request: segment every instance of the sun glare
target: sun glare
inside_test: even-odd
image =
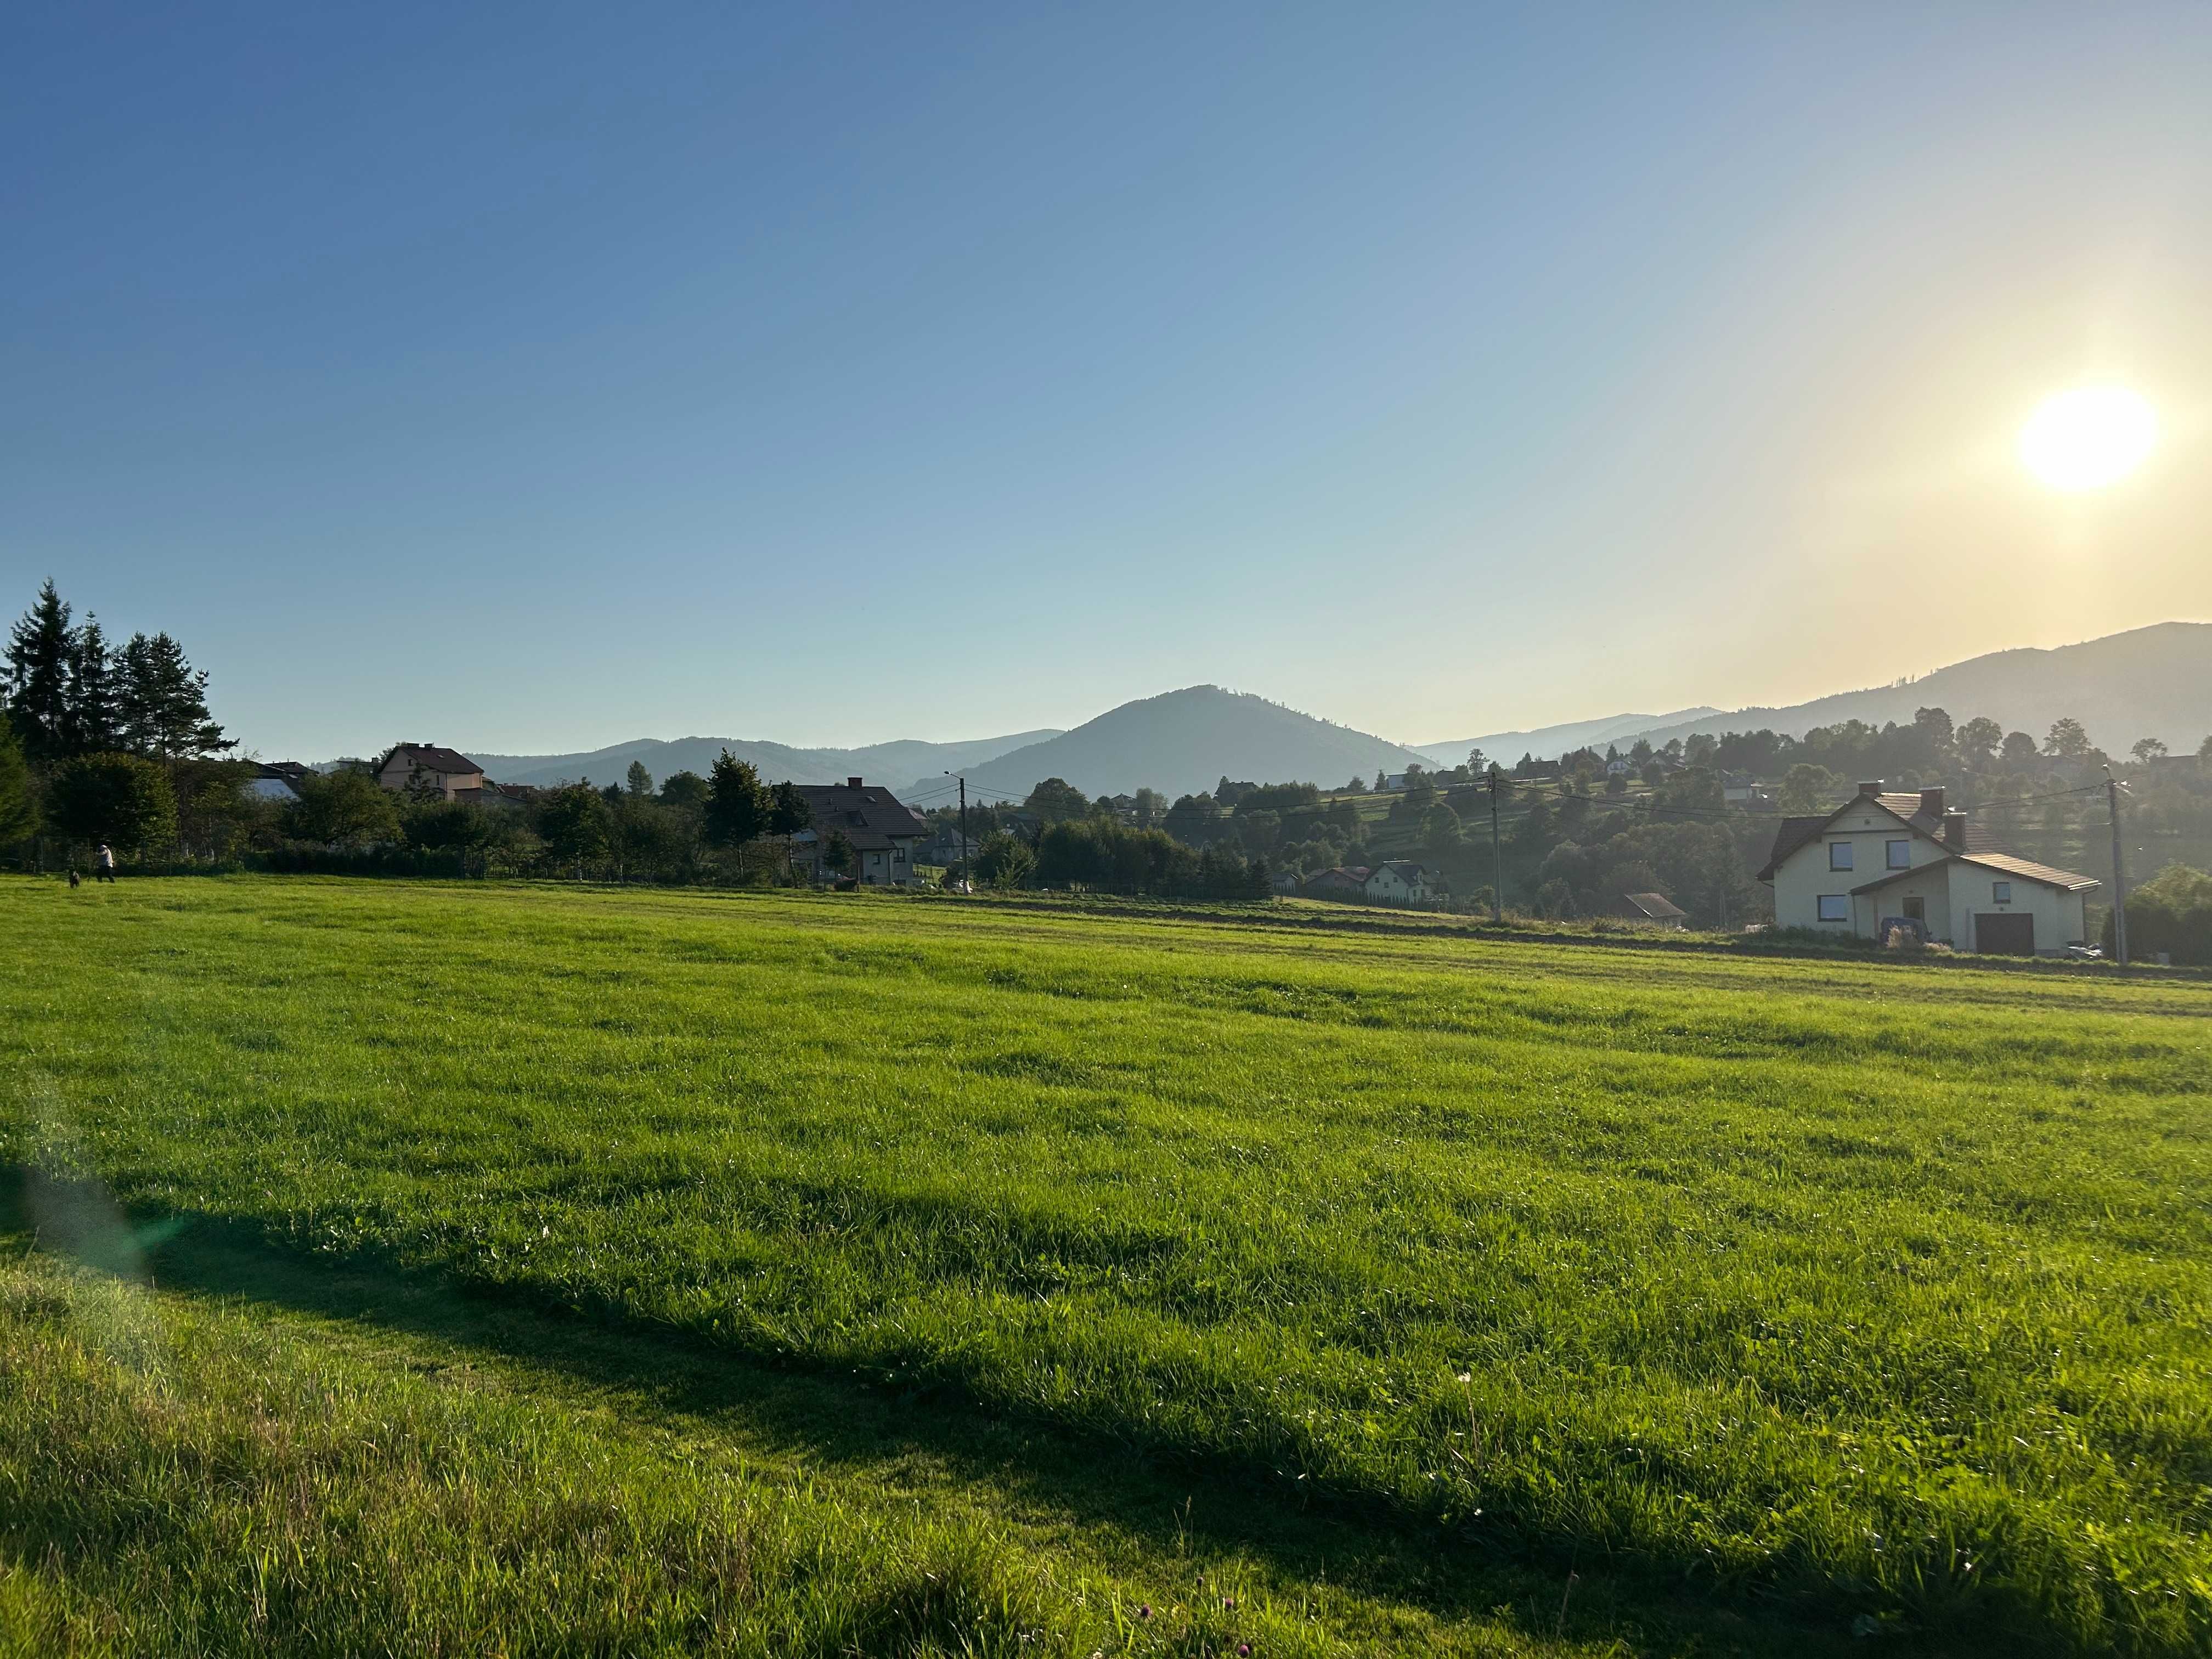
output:
[[[2038,405],[2021,430],[2018,445],[2021,461],[2028,471],[2051,488],[2069,491],[2094,489],[2114,483],[2134,471],[2149,453],[2157,436],[2158,419],[2149,403],[2133,391],[2119,386],[2086,386],[2053,394]]]

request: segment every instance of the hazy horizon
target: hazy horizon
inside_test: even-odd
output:
[[[1740,14],[1448,8],[688,15],[396,6],[371,14],[40,15],[10,20],[1,167],[11,205],[0,599],[12,617],[46,575],[114,632],[167,629],[212,673],[216,715],[266,757],[360,753],[404,736],[512,754],[574,752],[648,736],[730,733],[817,748],[1073,726],[1131,699],[1212,682],[1407,744],[1683,706],[1783,706],[2019,646],[2057,646],[2212,611],[2212,12],[2200,7]],[[2061,495],[2022,471],[2014,437],[2047,393],[2091,382],[2133,387],[2159,416],[2148,464],[2109,489]]]

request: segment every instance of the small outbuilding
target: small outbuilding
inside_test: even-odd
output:
[[[1687,925],[1688,915],[1662,895],[1654,892],[1628,894],[1622,896],[1624,911],[1629,917],[1679,929]]]

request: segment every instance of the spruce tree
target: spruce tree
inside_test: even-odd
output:
[[[122,744],[118,660],[107,647],[98,620],[90,617],[72,635],[64,736],[67,752],[72,755],[112,751]]]
[[[29,837],[37,826],[37,814],[27,769],[10,723],[0,719],[0,847]]]
[[[70,607],[61,600],[52,580],[46,580],[33,608],[15,624],[7,648],[8,708],[26,753],[34,763],[50,763],[69,753],[67,724],[70,659],[73,640]]]
[[[712,768],[702,824],[708,840],[717,846],[741,847],[760,836],[766,825],[769,803],[756,767],[735,757],[725,748]]]
[[[137,752],[166,759],[191,758],[224,751],[237,746],[212,719],[206,703],[207,672],[192,670],[179,645],[165,633],[149,637],[136,634],[120,653],[119,718],[128,747]]]

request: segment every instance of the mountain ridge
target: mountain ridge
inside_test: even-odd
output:
[[[599,786],[623,782],[631,761],[641,761],[658,781],[683,769],[705,775],[723,748],[757,766],[769,781],[830,784],[857,775],[878,781],[930,769],[955,770],[981,763],[1000,754],[1059,735],[1058,728],[1041,729],[947,744],[902,738],[855,748],[800,747],[760,739],[695,736],[672,739],[641,738],[577,753],[527,756],[465,750],[495,781],[532,786],[583,781]]]
[[[2158,737],[2176,752],[2192,752],[2212,724],[2212,623],[2171,621],[2057,647],[2014,647],[1961,660],[1905,683],[1830,694],[1800,704],[1723,710],[1704,706],[1655,714],[1628,714],[1425,745],[1404,745],[1245,693],[1199,684],[1127,702],[1068,731],[1048,727],[950,744],[902,739],[842,750],[720,738],[643,738],[570,755],[516,756],[469,750],[491,776],[505,783],[621,782],[632,760],[642,761],[658,780],[684,769],[704,774],[724,746],[775,781],[827,782],[857,775],[908,793],[946,792],[946,773],[965,774],[974,799],[1022,799],[1045,776],[1060,776],[1088,794],[1123,793],[1147,786],[1174,795],[1209,790],[1221,775],[1260,782],[1312,781],[1326,787],[1413,765],[1456,766],[1475,745],[1509,764],[1525,751],[1547,758],[1586,744],[1600,747],[1768,727],[1799,737],[1811,726],[1852,720],[1909,722],[1917,707],[1942,705],[1959,721],[1983,714],[2039,738],[2059,717],[2081,720],[2094,743],[2118,755],[2142,736]]]
[[[1426,763],[1416,750],[1291,708],[1257,696],[1206,684],[1127,702],[1080,726],[966,770],[971,796],[1019,799],[1045,777],[1059,776],[1087,794],[1124,793],[1149,786],[1172,796],[1210,791],[1222,775],[1258,782],[1314,781],[1328,785]]]
[[[1909,722],[1919,707],[1943,707],[1957,722],[1984,714],[2040,738],[2051,723],[2063,717],[2081,720],[2094,743],[2114,754],[2123,754],[2137,738],[2157,737],[2176,752],[2193,751],[2212,726],[2212,623],[2173,620],[2054,647],[2014,647],[1966,659],[1902,683],[1833,693],[1792,705],[1681,710],[1656,717],[1628,715],[1470,738],[1458,744],[1421,745],[1422,752],[1441,764],[1458,764],[1474,745],[1510,765],[1525,751],[1547,759],[1585,744],[1627,747],[1640,738],[1660,747],[1671,739],[1765,728],[1800,738],[1808,729],[1856,718],[1872,725]],[[1602,736],[1575,736],[1584,729],[1605,728]]]

